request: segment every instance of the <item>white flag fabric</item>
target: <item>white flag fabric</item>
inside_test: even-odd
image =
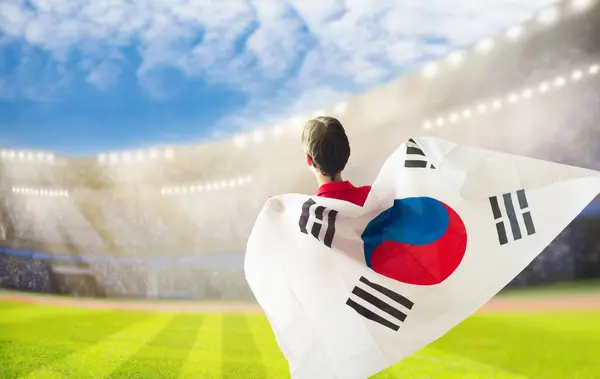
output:
[[[269,199],[258,217],[248,242],[245,263],[246,279],[270,323],[278,343],[289,363],[292,379],[359,379],[371,376],[436,340],[487,302],[527,266],[600,192],[599,172],[466,146],[431,137],[411,139],[403,144],[389,157],[379,174],[363,208],[340,200],[295,194],[283,195]]]

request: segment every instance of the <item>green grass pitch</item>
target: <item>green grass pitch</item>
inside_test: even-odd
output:
[[[287,363],[278,348],[265,316],[256,314],[167,313],[163,312],[100,310],[17,303],[2,301],[0,305],[0,378],[289,378]],[[600,378],[600,311],[563,311],[552,312],[520,313],[480,313],[469,318],[439,340],[393,367],[379,374],[375,378],[545,378]]]

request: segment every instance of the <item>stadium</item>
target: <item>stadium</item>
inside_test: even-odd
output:
[[[306,119],[325,114],[339,118],[349,133],[353,153],[346,175],[356,182],[371,184],[386,158],[402,142],[414,136],[428,135],[488,149],[598,170],[600,161],[600,2],[574,0],[557,3],[526,23],[509,28],[505,34],[484,39],[465,51],[457,52],[374,89],[280,124],[265,126],[237,136],[196,145],[163,146],[142,150],[113,152],[83,157],[60,156],[51,152],[15,150],[7,145],[0,154],[0,378],[286,378],[290,372],[266,319],[256,303],[244,277],[244,247],[258,213],[268,197],[284,193],[314,193],[314,179],[304,165],[299,133]],[[598,345],[600,338],[600,200],[599,196],[493,301],[436,342],[375,377],[380,378],[599,378]]]

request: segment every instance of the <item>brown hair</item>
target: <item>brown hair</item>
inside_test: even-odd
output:
[[[305,125],[302,134],[302,142],[306,150],[306,154],[313,160],[313,166],[323,174],[334,180],[335,176],[344,170],[350,155],[350,147],[348,138],[340,121],[332,117],[326,117],[322,116],[308,121]]]

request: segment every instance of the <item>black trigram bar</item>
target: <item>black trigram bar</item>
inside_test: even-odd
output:
[[[518,240],[522,238],[521,231],[518,222],[516,213],[513,204],[512,199],[512,195],[509,193],[503,195],[504,203],[508,218],[514,240]]]
[[[413,138],[412,138],[407,141],[413,145],[407,145],[407,150],[406,152],[407,158],[405,162],[405,168],[428,168],[435,169],[434,165],[429,163],[425,154]]]
[[[329,210],[327,221],[327,227],[323,241],[322,241],[326,246],[331,248],[335,232],[335,223],[338,212],[334,210]],[[310,209],[317,204],[313,199],[308,199],[303,205],[299,223],[300,231],[305,234],[309,234],[307,229],[310,216]],[[326,208],[322,206],[317,206],[315,209],[315,219],[311,228],[311,235],[318,240],[320,235],[321,229],[324,222],[323,217]]]
[[[529,207],[525,192],[524,190],[517,191],[517,195],[520,207],[520,209],[524,211],[522,215],[524,220],[528,236],[536,233],[535,228],[532,217],[530,211],[525,211],[525,209]]]
[[[374,306],[390,315],[399,321],[403,323],[407,315],[399,309],[375,296],[364,289],[357,286],[353,289],[352,293],[362,300]],[[395,331],[399,330],[399,325],[377,314],[350,298],[345,303],[362,316]],[[393,300],[399,304],[410,310],[415,304],[405,297],[387,288],[372,282],[364,277],[360,277],[360,282],[375,290]]]
[[[515,241],[523,238],[523,233],[519,224],[520,217],[523,221],[527,235],[535,234],[535,228],[529,207],[525,191],[520,190],[516,192],[519,207],[518,211],[515,207],[512,193],[507,193],[502,195],[502,203],[506,214],[503,214],[498,197],[497,196],[489,198],[492,214],[496,223],[496,228],[500,244],[504,245],[508,243],[508,233],[506,225],[510,225],[510,230],[513,241]]]
[[[317,203],[312,199],[308,199],[304,204],[303,203],[301,216],[299,222],[299,226],[302,233],[307,234],[308,234],[307,230],[307,226],[310,214],[310,208]]]

